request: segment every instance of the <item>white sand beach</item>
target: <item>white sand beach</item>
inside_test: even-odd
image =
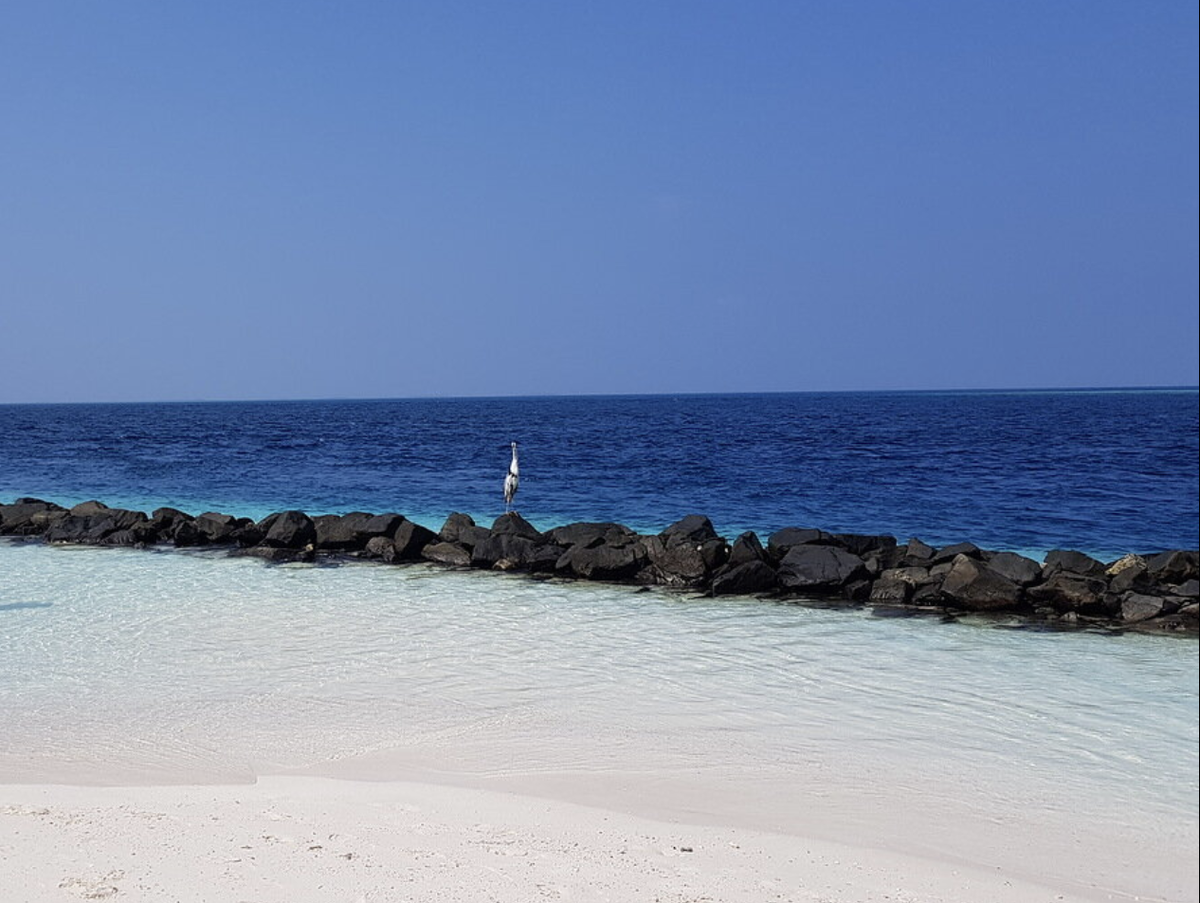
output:
[[[1131,895],[1101,885],[1072,887],[1022,878],[1003,868],[976,866],[803,837],[651,819],[526,795],[405,782],[359,782],[310,777],[269,777],[251,785],[128,787],[10,785],[0,788],[0,886],[8,903],[94,900],[295,903],[302,901],[660,901],[666,903],[789,901],[808,903],[930,903],[1195,899],[1195,862],[1181,865],[1176,882],[1158,880],[1159,894]],[[1087,873],[1088,848],[1080,845],[1081,871]]]

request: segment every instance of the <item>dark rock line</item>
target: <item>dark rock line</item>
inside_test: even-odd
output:
[[[1132,553],[1108,564],[1076,551],[1054,550],[1040,563],[1011,552],[983,550],[968,542],[935,549],[914,538],[901,545],[893,536],[831,533],[816,529],[786,528],[771,534],[765,547],[754,532],[743,533],[731,543],[718,535],[707,517],[691,514],[655,535],[640,534],[616,523],[576,523],[541,532],[516,513],[501,516],[487,529],[460,512],[450,515],[438,534],[395,513],[310,516],[298,510],[278,512],[258,521],[213,512],[192,516],[172,508],[158,508],[151,515],[88,501],[69,509],[38,499],[22,498],[0,506],[0,535],[38,538],[50,543],[125,546],[227,547],[234,554],[276,561],[313,561],[317,555],[339,555],[391,563],[425,561],[453,567],[469,567],[608,582],[681,588],[714,596],[747,595],[871,605],[881,608],[1012,614],[1032,622],[1197,634],[1200,557],[1196,550],[1174,550],[1143,557]]]

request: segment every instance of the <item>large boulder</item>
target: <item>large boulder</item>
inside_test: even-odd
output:
[[[793,527],[786,527],[772,533],[768,539],[767,549],[771,557],[778,561],[782,559],[790,549],[797,545],[816,544],[826,542],[830,539],[832,535],[818,529]]]
[[[443,541],[430,543],[421,550],[421,558],[436,563],[460,567],[469,567],[473,561],[471,551],[462,544]]]
[[[1061,571],[1052,575],[1046,582],[1028,589],[1027,594],[1038,602],[1052,606],[1058,612],[1097,616],[1116,615],[1120,603],[1114,606],[1106,598],[1108,586],[1103,580]]]
[[[521,537],[539,543],[543,538],[541,533],[519,514],[515,512],[510,512],[498,517],[494,522],[490,532],[494,536],[505,535]]]
[[[357,530],[357,538],[364,546],[372,538],[379,536],[391,538],[406,520],[402,515],[392,512],[371,515]]]
[[[1194,600],[1200,597],[1200,580],[1193,578],[1176,585],[1172,590],[1173,594],[1186,599]]]
[[[177,527],[182,523],[192,521],[192,516],[175,508],[167,507],[161,507],[153,511],[147,525],[148,529],[152,530],[160,541],[172,541]]]
[[[719,538],[710,520],[704,515],[693,514],[685,517],[664,529],[659,535],[668,545],[683,542],[697,544]]]
[[[866,578],[867,574],[865,564],[861,558],[843,549],[834,546],[798,544],[792,546],[780,562],[778,573],[780,585],[783,589],[792,591],[837,592],[853,580]]]
[[[592,548],[603,544],[614,546],[627,545],[637,540],[637,533],[623,525],[612,523],[592,523],[585,522],[570,524],[552,529],[544,535],[551,543],[567,547]]]
[[[408,520],[404,520],[395,531],[391,540],[396,551],[396,557],[401,560],[412,560],[419,559],[424,548],[438,540],[438,536],[430,530],[418,524]],[[385,535],[368,540],[387,539]]]
[[[858,556],[864,560],[873,555],[878,556],[885,554],[897,548],[897,541],[894,536],[845,533],[838,533],[831,536],[828,543],[842,548]]]
[[[734,595],[749,595],[774,591],[778,586],[778,577],[775,570],[762,559],[750,559],[734,564],[731,559],[729,564],[719,569],[713,577],[711,591],[713,596]]]
[[[1152,582],[1161,585],[1182,583],[1189,579],[1200,578],[1200,554],[1195,551],[1173,550],[1155,555],[1147,560],[1147,575]]]
[[[1010,609],[1020,606],[1022,600],[1022,590],[1017,584],[991,569],[988,565],[965,554],[959,554],[953,561],[941,585],[942,596],[952,606],[972,611],[986,611]]]
[[[1046,556],[1042,571],[1042,578],[1047,579],[1060,572],[1066,572],[1087,577],[1101,578],[1105,575],[1106,567],[1104,563],[1081,552],[1070,550],[1060,550],[1056,549],[1049,552]]]
[[[1165,613],[1165,600],[1161,597],[1131,592],[1125,593],[1122,597],[1120,607],[1120,616],[1122,621],[1126,623],[1137,623],[1161,616]]]
[[[564,551],[561,547],[548,545],[514,533],[493,533],[474,546],[470,562],[472,566],[505,570],[551,570]]]
[[[316,533],[313,521],[303,511],[289,510],[270,515],[257,524],[263,532],[262,545],[270,548],[303,549],[310,545],[315,547]]]
[[[364,535],[364,529],[376,515],[365,512],[352,512],[345,514],[327,514],[312,518],[315,532],[315,546],[318,550],[329,551],[351,551],[363,549],[370,535]]]
[[[635,542],[620,545],[588,545],[578,544],[570,546],[558,559],[555,566],[558,571],[585,579],[605,581],[621,581],[633,578],[647,562],[643,547]]]
[[[0,535],[34,535],[44,532],[52,517],[66,516],[67,512],[62,506],[36,498],[23,497],[8,505],[0,505]]]
[[[376,536],[369,539],[363,548],[363,555],[368,558],[380,560],[386,563],[391,563],[399,559],[397,548],[393,539],[386,536]]]
[[[868,600],[875,605],[905,605],[910,601],[915,585],[910,581],[888,576],[882,576],[871,585]],[[886,575],[895,571],[884,571]]]
[[[641,536],[636,544],[642,551],[647,564],[639,578],[644,582],[676,587],[696,587],[707,583],[711,574],[728,559],[729,546],[719,537],[704,539],[693,538],[683,534],[663,534],[653,536]]]
[[[131,537],[129,544],[153,540],[153,532],[145,527],[149,518],[142,512],[123,509],[112,509],[97,502],[88,502],[77,506],[64,516],[56,519],[49,524],[44,534],[46,541],[59,543],[102,544],[109,535],[122,531],[138,528],[139,532]]]
[[[466,514],[455,512],[448,516],[439,533],[439,538],[444,542],[462,544],[470,550],[480,541],[489,535],[489,531],[485,528],[477,526],[472,518]]]
[[[237,518],[230,537],[238,546],[244,548],[256,546],[262,543],[265,533],[259,524],[247,518]]]
[[[998,552],[985,555],[986,564],[990,569],[1018,586],[1025,587],[1031,585],[1039,580],[1041,576],[1042,568],[1036,561],[1021,555],[1009,552]]]
[[[931,564],[952,563],[960,554],[970,558],[978,559],[982,557],[982,550],[974,544],[969,542],[960,542],[940,548],[932,555]]]
[[[767,555],[757,535],[751,531],[747,531],[738,536],[731,545],[729,557],[727,564],[730,568],[752,562],[767,562]]]
[[[879,576],[880,580],[903,582],[914,588],[918,586],[927,584],[933,581],[928,568],[915,566],[907,566],[883,570]]]
[[[915,537],[911,537],[904,548],[904,560],[906,564],[919,566],[931,563],[937,550]]]
[[[1147,561],[1142,557],[1135,554],[1128,554],[1109,565],[1105,572],[1111,591],[1120,593],[1129,591],[1145,583],[1148,570]]]
[[[216,512],[207,512],[199,515],[193,520],[192,524],[196,531],[203,536],[203,544],[209,544],[213,545],[228,544],[235,542],[234,534],[237,529],[243,525],[238,519],[230,515]]]

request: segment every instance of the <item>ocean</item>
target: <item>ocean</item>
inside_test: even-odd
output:
[[[685,514],[706,513],[723,536],[802,525],[836,531],[917,536],[932,544],[969,540],[983,547],[1042,553],[1053,548],[1073,548],[1102,557],[1200,545],[1197,391],[1113,391],[1059,392],[943,392],[219,403],[0,406],[0,501],[32,495],[69,505],[90,498],[146,511],[165,504],[195,513],[206,509],[253,517],[292,507],[310,512],[396,511],[435,529],[454,510],[488,523],[504,509],[501,491],[512,439],[521,444],[522,481],[517,508],[540,529],[580,520],[619,522],[654,533]]]
[[[280,566],[203,551],[51,547],[9,539],[0,551],[0,782],[246,782],[261,774],[296,773],[421,779],[544,792],[583,802],[787,831],[809,816],[838,838],[898,843],[873,836],[872,807],[911,812],[913,837],[958,856],[954,826],[971,819],[1007,842],[1032,826],[1063,845],[1012,853],[1068,875],[1071,843],[1112,848],[1115,876],[1195,854],[1198,835],[1200,671],[1194,638],[1020,629],[994,620],[880,617],[870,611],[720,598],[498,574],[346,562]],[[0,502],[30,494],[69,505],[90,498],[146,510],[161,505],[256,516],[280,509],[398,511],[435,528],[453,510],[487,522],[500,513],[509,440],[521,442],[522,483],[516,507],[541,529],[576,520],[613,520],[657,531],[688,512],[707,513],[724,536],[796,525],[1035,552],[1066,546],[1103,557],[1198,545],[1198,392],[1191,390],[488,399],[0,407]]]

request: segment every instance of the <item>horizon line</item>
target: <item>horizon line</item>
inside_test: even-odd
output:
[[[830,389],[731,391],[541,393],[537,394],[484,395],[338,396],[282,398],[199,398],[71,401],[0,401],[0,407],[66,406],[77,405],[262,404],[319,403],[334,402],[450,401],[538,400],[584,398],[664,398],[745,397],[811,395],[932,395],[945,394],[968,395],[1025,394],[1087,394],[1157,392],[1200,392],[1200,385],[1154,385],[1150,386],[1106,386],[950,388]]]

